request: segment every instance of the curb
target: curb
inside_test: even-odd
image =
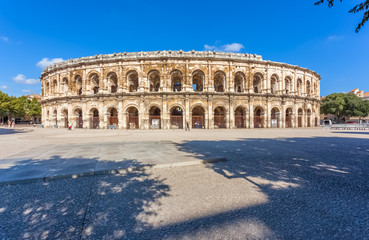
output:
[[[204,164],[208,164],[227,161],[227,158],[221,157],[223,158],[216,158],[200,160],[183,162],[173,163],[169,163],[153,165],[148,165],[118,169],[102,170],[86,172],[71,174],[52,176],[48,176],[36,178],[25,179],[0,182],[0,186],[9,185],[19,184],[24,183],[30,183],[40,181],[40,180],[45,182],[54,180],[71,178],[73,179],[81,177],[85,177],[99,175],[108,175],[121,174],[138,171],[142,171],[154,169],[174,168],[177,167],[190,166]]]

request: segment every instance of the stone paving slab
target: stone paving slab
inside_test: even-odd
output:
[[[203,163],[207,161],[211,162],[217,160],[224,161],[224,157],[205,155],[202,156],[182,151],[177,144],[169,141],[162,141],[154,142],[148,141],[146,142],[134,142],[124,143],[114,142],[70,144],[58,145],[47,145],[25,151],[14,155],[5,159],[0,159],[0,184],[7,184],[39,179],[47,179],[78,176],[99,174],[124,169],[141,167],[155,167],[160,168],[164,167],[185,166]]]

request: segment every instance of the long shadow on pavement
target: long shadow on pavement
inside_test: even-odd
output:
[[[151,177],[151,174],[145,171],[133,171],[124,174],[106,175],[99,175],[87,177],[78,177],[74,179],[62,179],[29,183],[0,186],[0,239],[72,239],[89,238],[100,239],[104,237],[113,238],[121,238],[125,236],[136,236],[139,231],[150,228],[145,222],[140,220],[140,216],[153,214],[144,207],[154,203],[158,199],[169,194],[169,186],[163,184],[161,179]],[[53,164],[60,161],[56,156],[52,159],[39,161],[25,161],[20,165],[16,165],[17,170],[37,167],[37,164]],[[98,159],[82,159],[62,159],[68,163],[76,160],[80,162],[93,163]],[[131,166],[143,165],[133,160],[125,160]],[[104,166],[109,167],[109,162],[105,162]]]
[[[181,145],[181,150],[201,156],[214,152],[227,157],[227,162],[210,165],[207,167],[227,179],[241,178],[251,183],[268,197],[268,202],[253,206],[191,220],[156,229],[157,234],[165,230],[168,239],[190,239],[218,237],[228,233],[234,234],[224,238],[253,239],[277,238],[288,239],[304,239],[308,238],[321,239],[334,238],[347,239],[351,238],[360,239],[369,236],[369,180],[368,176],[369,164],[369,139],[325,137],[314,137],[312,138],[263,139],[241,139],[237,141],[188,141]]]

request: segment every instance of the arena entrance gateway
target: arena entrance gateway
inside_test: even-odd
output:
[[[205,118],[205,111],[202,107],[198,106],[194,108],[193,107],[192,114],[192,128],[205,128],[204,120]]]
[[[138,109],[134,107],[131,107],[127,109],[127,117],[128,115],[127,128],[130,129],[138,129],[139,127],[139,114]]]
[[[173,107],[171,111],[170,120],[171,128],[174,128],[183,129],[183,112],[182,108],[178,107]]]
[[[161,127],[161,112],[159,108],[155,106],[153,108],[152,106],[149,112],[149,118],[150,128],[153,129],[160,129]]]

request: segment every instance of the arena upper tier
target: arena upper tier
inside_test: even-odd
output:
[[[154,52],[122,53],[92,56],[68,60],[45,68],[41,74],[42,94],[42,122],[47,127],[61,127],[74,126],[78,128],[117,128],[122,129],[131,128],[147,129],[156,128],[169,129],[184,128],[187,124],[193,128],[267,128],[308,127],[315,126],[319,123],[320,93],[320,76],[315,72],[305,68],[288,64],[263,60],[260,55],[248,54],[212,52],[158,51]]]

